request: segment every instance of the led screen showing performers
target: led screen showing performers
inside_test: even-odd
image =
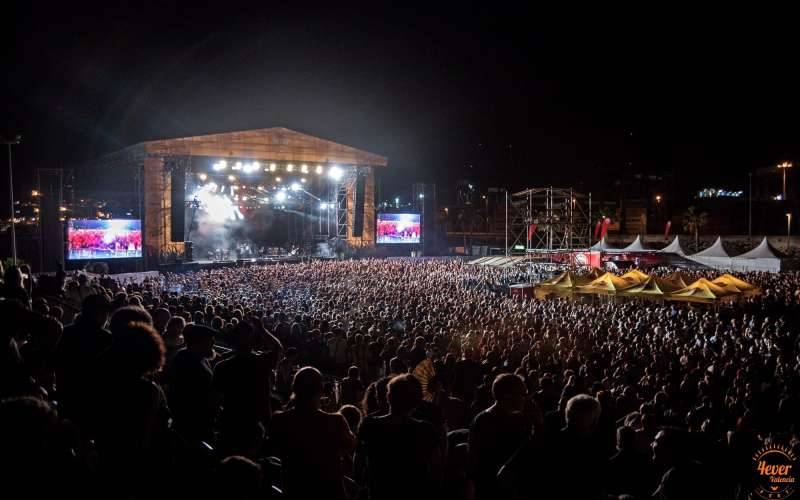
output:
[[[67,260],[74,260],[129,258],[142,257],[142,244],[141,221],[137,219],[112,219],[106,220],[84,219],[73,219],[68,222],[68,249]]]
[[[406,213],[379,213],[377,217],[377,244],[419,244],[421,240],[421,225],[420,214]]]

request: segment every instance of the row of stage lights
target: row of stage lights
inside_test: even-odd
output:
[[[239,203],[255,202],[260,205],[271,204],[276,208],[285,209],[285,202],[292,199],[292,193],[307,192],[304,187],[305,179],[301,179],[301,182],[294,182],[288,186],[273,186],[274,195],[267,196],[268,189],[260,185],[255,188],[256,194],[244,195],[236,192],[247,189],[246,185],[220,185],[212,181],[204,184],[198,188],[192,196],[199,203],[198,207],[208,212],[212,221],[221,222],[228,220],[239,220],[243,219],[242,211],[244,206],[239,207]],[[333,203],[328,203],[320,200],[319,211],[333,210],[337,206]]]
[[[262,170],[262,165],[257,161],[246,163],[238,161],[229,166],[232,171],[240,171],[246,174],[250,174],[258,172]],[[285,166],[285,171],[289,173],[295,173],[296,169],[299,173],[308,174],[311,169],[307,164],[302,164],[297,167],[290,163]],[[345,172],[337,165],[333,165],[328,170],[328,177],[335,181],[339,181]],[[216,172],[223,172],[229,168],[227,160],[221,160],[213,164],[212,168]],[[264,167],[262,171],[273,173],[277,171],[278,165],[275,163],[271,163]],[[313,171],[318,175],[324,174],[324,167],[317,164]]]

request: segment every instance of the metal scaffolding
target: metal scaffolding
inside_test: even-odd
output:
[[[510,195],[507,203],[509,214],[509,223],[507,227],[508,255],[529,253],[539,251],[569,251],[588,248],[591,244],[591,192],[587,195],[570,188],[545,187],[528,189]]]

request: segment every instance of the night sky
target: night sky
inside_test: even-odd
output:
[[[796,30],[744,18],[737,23],[719,18],[644,16],[633,22],[618,16],[564,16],[487,2],[479,7],[389,9],[375,4],[370,8],[316,7],[307,2],[242,8],[229,2],[200,7],[165,1],[143,7],[91,7],[75,2],[18,4],[2,21],[6,25],[1,132],[25,136],[13,154],[20,187],[29,187],[35,168],[70,166],[144,140],[278,126],[286,127],[388,156],[391,164],[382,182],[384,198],[415,181],[435,181],[444,187],[465,176],[483,184],[516,188],[554,183],[590,189],[603,178],[619,178],[635,172],[672,174],[686,190],[707,184],[743,189],[747,171],[784,160],[800,161]]]

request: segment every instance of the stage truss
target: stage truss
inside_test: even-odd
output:
[[[542,251],[569,251],[588,248],[591,244],[591,194],[580,193],[571,188],[562,188],[546,187],[529,189],[512,194],[507,201],[509,221],[507,228],[508,255],[516,255]]]

